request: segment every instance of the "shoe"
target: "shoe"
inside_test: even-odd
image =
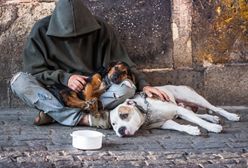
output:
[[[90,126],[91,126],[104,129],[110,129],[111,127],[109,116],[109,111],[104,111],[100,112],[102,113],[101,117],[96,117],[91,114],[89,116],[89,122]]]
[[[42,125],[46,125],[54,123],[54,119],[48,115],[46,114],[42,111],[41,110],[35,118],[34,121],[34,125],[41,126]]]

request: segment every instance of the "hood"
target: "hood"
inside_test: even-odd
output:
[[[86,34],[96,30],[100,28],[100,26],[95,18],[83,3],[82,0],[59,0],[51,17],[48,28],[47,33],[47,35],[59,37],[74,37],[80,35]]]

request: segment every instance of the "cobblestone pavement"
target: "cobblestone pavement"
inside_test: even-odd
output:
[[[141,130],[135,137],[123,138],[118,138],[112,130],[103,130],[86,127],[67,127],[56,124],[45,126],[34,126],[32,123],[37,111],[28,108],[14,109],[0,109],[0,168],[23,167],[28,167],[32,168],[37,167],[45,168],[56,167],[63,167],[67,168],[74,167],[123,167],[127,168],[132,167],[170,167],[183,168],[187,167],[192,168],[220,168],[224,167],[243,168],[248,168],[248,108],[238,108],[230,107],[229,111],[236,112],[241,115],[241,122],[231,122],[224,120],[224,132],[220,134],[209,133],[208,135],[200,136],[192,136],[182,133],[174,131],[154,129],[155,130]],[[87,129],[98,130],[106,135],[103,141],[103,145],[102,149],[94,151],[85,151],[72,148],[70,132],[81,129]]]

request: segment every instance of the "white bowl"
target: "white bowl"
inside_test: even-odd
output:
[[[71,134],[72,138],[72,146],[79,149],[87,150],[100,149],[102,146],[102,137],[105,135],[100,132],[89,130],[78,130],[80,131],[75,131]]]

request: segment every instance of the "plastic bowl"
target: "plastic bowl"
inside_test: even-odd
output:
[[[71,137],[72,135],[72,146],[79,149],[85,150],[89,150],[100,149],[102,146],[102,138],[105,135],[100,132],[89,130],[79,130],[77,131],[72,132]]]

